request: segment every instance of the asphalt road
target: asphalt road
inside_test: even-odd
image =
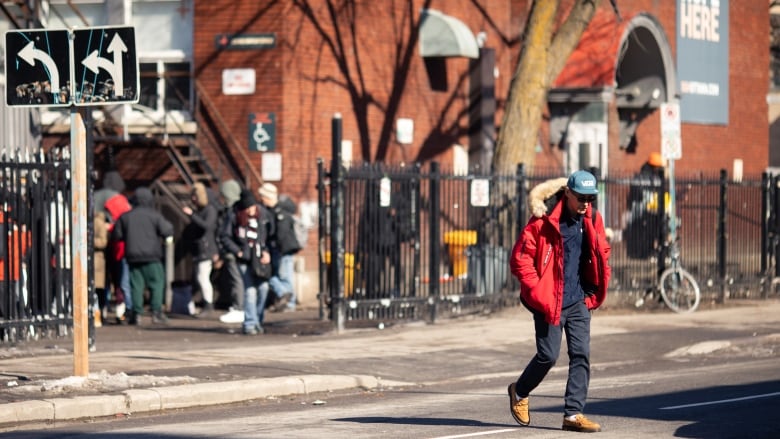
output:
[[[413,348],[402,354],[368,356],[350,364],[350,359],[309,362],[312,369],[371,369],[363,372],[382,376],[395,384],[368,392],[358,390],[271,398],[238,404],[170,411],[160,415],[141,415],[49,425],[26,426],[0,435],[11,438],[108,438],[112,439],[181,438],[412,438],[525,437],[548,438],[577,435],[560,430],[567,358],[563,352],[561,360],[531,398],[532,424],[529,428],[516,425],[509,414],[505,385],[515,378],[534,351],[531,339],[518,333],[518,342],[476,345],[472,342],[415,355]],[[602,424],[604,430],[599,437],[780,438],[780,317],[747,324],[745,318],[690,324],[690,320],[661,314],[657,320],[624,318],[610,330],[593,337],[591,391],[585,414]],[[426,328],[409,328],[391,338],[424,337]]]

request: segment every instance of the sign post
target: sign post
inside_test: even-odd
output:
[[[675,171],[674,162],[682,157],[680,107],[678,101],[662,103],[660,108],[661,112],[662,156],[668,161],[669,165],[670,220],[670,238],[673,243],[676,238],[676,208]]]
[[[134,27],[100,27],[75,30],[31,30],[11,31],[5,32],[6,54],[6,105],[13,107],[71,107],[70,177],[71,181],[71,240],[74,364],[74,376],[87,376],[89,372],[88,309],[89,305],[88,258],[88,229],[90,222],[87,216],[88,188],[87,170],[89,166],[86,141],[87,135],[82,115],[77,106],[137,102],[139,86],[138,65],[135,48]]]

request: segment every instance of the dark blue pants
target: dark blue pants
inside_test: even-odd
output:
[[[563,333],[565,330],[567,342],[567,350],[569,358],[568,378],[565,396],[565,416],[574,415],[583,411],[587,396],[590,374],[590,364],[589,360],[590,350],[590,325],[591,315],[583,301],[562,310],[560,326],[556,326],[548,324],[541,313],[534,313],[535,328],[537,353],[526,367],[516,384],[516,393],[521,397],[525,397],[539,385],[549,371],[555,364],[559,356]]]

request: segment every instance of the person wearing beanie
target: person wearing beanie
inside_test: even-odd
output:
[[[633,259],[647,259],[656,255],[664,233],[664,210],[669,206],[661,206],[661,203],[665,203],[665,191],[663,187],[665,167],[665,163],[661,154],[657,152],[651,152],[637,174],[633,178],[628,193],[627,205],[629,212],[623,234],[626,244],[627,255]]]
[[[271,212],[274,224],[274,233],[269,239],[269,245],[273,269],[273,275],[269,281],[273,294],[274,302],[270,309],[274,312],[287,311],[295,311],[294,287],[293,283],[294,275],[294,254],[301,250],[301,246],[297,241],[294,230],[294,220],[292,216],[295,212],[296,208],[288,196],[283,196],[286,203],[281,203],[277,188],[274,184],[266,182],[258,190],[262,204]]]
[[[242,330],[245,335],[255,335],[264,333],[263,323],[265,307],[269,289],[270,267],[271,259],[267,244],[267,238],[272,234],[270,217],[267,211],[258,204],[251,190],[244,189],[221,225],[219,233],[219,241],[225,253],[230,253],[236,259],[243,283],[243,306],[244,314]],[[263,268],[268,267],[267,273]]]
[[[220,186],[219,190],[223,200],[224,207],[232,207],[234,203],[238,201],[240,197],[242,188],[238,182],[234,179],[230,179],[223,182]]]
[[[218,254],[216,234],[218,215],[217,209],[209,200],[206,186],[199,182],[194,184],[191,193],[191,201],[195,207],[195,211],[187,205],[182,208],[183,213],[189,217],[192,230],[191,241],[192,245],[191,252],[194,265],[193,276],[201,292],[203,304],[199,315],[203,317],[210,315],[214,309],[214,292],[211,280],[211,274],[214,262],[217,258]]]
[[[244,289],[243,284],[243,278],[234,254],[226,250],[222,245],[218,245],[219,249],[219,274],[217,283],[220,295],[229,298],[230,304],[226,313],[220,316],[220,321],[226,324],[243,322],[244,317],[243,304]],[[218,221],[221,225],[225,223],[236,202],[240,199],[242,188],[238,181],[231,179],[223,182],[219,187],[221,203]]]

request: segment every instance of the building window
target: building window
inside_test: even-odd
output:
[[[159,61],[155,62],[139,62],[140,82],[139,104],[158,112],[169,112],[174,111],[191,112],[192,82],[189,62],[170,62]]]

